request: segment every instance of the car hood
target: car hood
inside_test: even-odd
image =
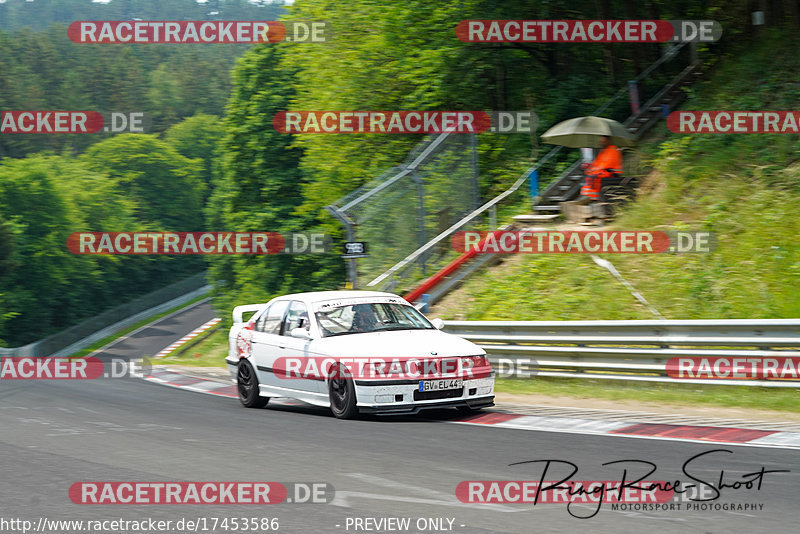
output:
[[[350,334],[319,339],[310,344],[309,351],[321,355],[343,357],[414,358],[435,356],[442,357],[484,355],[485,351],[471,342],[457,336],[437,330],[413,330],[401,331],[393,331]]]

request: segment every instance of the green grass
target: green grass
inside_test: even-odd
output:
[[[715,251],[703,254],[603,255],[667,319],[800,318],[800,219],[795,215],[800,204],[800,135],[672,135],[663,123],[651,138],[660,140],[636,149],[652,173],[644,179],[637,198],[621,211],[611,229],[640,230],[693,230],[714,232],[719,240]],[[487,270],[469,279],[452,300],[459,301],[457,306],[445,306],[440,315],[446,319],[527,319],[531,320],[606,319],[644,319],[654,317],[617,281],[585,255],[522,255],[501,267]],[[795,36],[774,35],[752,44],[721,64],[704,83],[690,91],[686,109],[797,109],[800,105],[800,84],[796,74],[800,68],[800,39]],[[752,84],[752,80],[766,77],[766,84]]]
[[[632,401],[691,406],[716,406],[723,407],[782,411],[800,413],[800,390],[792,388],[770,388],[766,387],[697,385],[685,384],[628,382],[612,380],[579,379],[540,377],[529,379],[502,378],[496,381],[496,392],[522,395],[526,394],[545,395],[557,397],[561,396],[586,399],[601,399],[615,401]]]
[[[603,255],[666,319],[800,318],[800,219],[796,215],[800,202],[800,135],[675,135],[661,123],[650,136],[651,142],[636,148],[635,163],[627,168],[644,179],[636,199],[623,209],[608,229],[643,230],[693,230],[714,232],[718,239],[716,250],[707,254]],[[433,310],[444,319],[489,320],[581,320],[650,319],[654,316],[605,270],[597,266],[587,255],[520,255],[474,276]],[[707,79],[690,90],[684,109],[776,110],[800,108],[799,53],[800,37],[774,33],[755,43],[743,43],[741,51],[720,64]],[[800,412],[800,389],[625,382],[584,379],[537,378],[532,380],[498,379],[497,388],[500,392],[692,405],[736,407]]]
[[[228,347],[227,343],[228,330],[225,328],[216,328],[214,331],[184,351],[178,351],[163,358],[153,361],[157,364],[164,364],[181,365],[203,367],[218,367],[225,368],[225,363],[224,359],[227,354]]]
[[[698,230],[714,232],[718,240],[716,251],[704,254],[602,255],[667,319],[787,318],[800,316],[800,249],[797,245],[800,223],[790,207],[800,205],[800,194],[756,180],[729,179],[728,183],[703,179],[702,185],[685,185],[688,170],[682,177],[674,173],[668,177],[662,191],[641,199],[617,220],[613,228],[636,230]],[[645,319],[653,317],[619,282],[585,255],[526,255],[509,260],[502,267],[485,270],[467,281],[458,293],[459,307],[446,309],[440,315],[445,319],[488,320],[519,319],[534,320]],[[786,180],[800,182],[800,165],[781,171]]]
[[[199,301],[207,298],[204,294],[185,303],[170,309],[164,312],[142,320],[129,327],[96,342],[85,348],[70,355],[70,357],[74,357],[78,358],[83,357],[108,344],[138,329],[179,310],[186,308]]]

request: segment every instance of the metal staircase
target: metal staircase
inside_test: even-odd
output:
[[[564,147],[555,145],[506,190],[456,222],[367,284],[371,288],[395,291],[399,288],[412,286],[415,266],[429,252],[449,239],[455,232],[469,228],[477,218],[489,214],[490,228],[495,228],[496,208],[524,184],[553,163]],[[714,58],[706,58],[704,63],[698,62],[696,43],[680,43],[665,50],[661,58],[642,71],[633,81],[637,83],[649,77],[652,72],[666,62],[672,61],[685,46],[689,45],[690,57],[686,68],[641,107],[638,111],[622,124],[639,139],[670,111],[675,110],[687,96],[683,89],[704,74],[705,66]],[[577,158],[551,183],[545,188],[534,208],[534,213],[516,215],[512,224],[505,229],[518,230],[562,217],[560,203],[572,200],[578,196],[584,177],[580,164],[582,160]],[[433,304],[477,270],[494,261],[498,261],[503,254],[484,254],[471,256],[465,253],[438,270],[435,274],[421,283],[417,283],[414,290],[406,296],[421,303]],[[628,86],[622,88],[590,115],[600,116],[617,100],[629,94]],[[634,183],[623,178],[623,183],[618,185],[608,183],[616,188],[630,189]],[[619,199],[618,190],[610,192]]]
[[[663,117],[665,113],[676,109],[685,99],[683,88],[693,83],[696,79],[704,74],[700,69],[701,63],[696,61],[686,68],[643,106],[638,113],[629,117],[623,124],[638,140],[658,122]],[[580,166],[582,160],[578,159],[543,191],[537,203],[533,208],[538,213],[553,213],[562,211],[559,203],[577,199],[584,177],[584,173]]]

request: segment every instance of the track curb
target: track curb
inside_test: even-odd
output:
[[[605,420],[601,419],[586,419],[578,417],[558,417],[512,413],[501,411],[487,411],[478,414],[441,422],[476,426],[519,430],[585,434],[592,435],[716,444],[777,448],[800,449],[800,432],[731,427],[725,426],[673,424],[666,423]],[[236,399],[238,395],[232,379],[210,378],[189,375],[179,371],[159,366],[143,379],[151,382],[194,392]]]

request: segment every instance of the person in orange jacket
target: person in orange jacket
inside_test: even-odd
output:
[[[587,163],[581,164],[586,176],[584,184],[581,189],[581,196],[578,200],[578,204],[586,204],[599,200],[602,183],[602,179],[611,177],[622,172],[622,156],[620,150],[615,146],[610,144],[610,138],[607,136],[601,136],[601,143],[603,148],[592,163]]]

